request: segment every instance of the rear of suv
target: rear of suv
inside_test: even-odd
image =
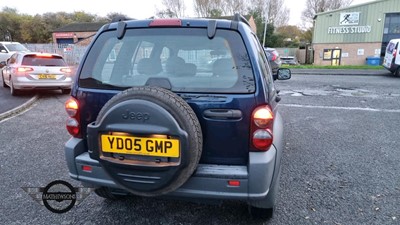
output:
[[[81,61],[69,100],[65,104],[68,115],[67,129],[72,136],[65,146],[66,159],[71,177],[95,188],[95,193],[102,197],[115,199],[127,194],[143,196],[167,196],[176,198],[207,199],[232,199],[248,202],[251,214],[267,218],[272,216],[275,199],[279,186],[280,163],[283,149],[283,122],[278,110],[277,103],[280,99],[275,88],[267,59],[258,40],[243,17],[236,14],[234,20],[192,19],[163,19],[118,21],[103,26],[98,32]],[[291,74],[287,68],[278,71],[279,79],[289,79]]]

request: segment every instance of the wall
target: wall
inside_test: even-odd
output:
[[[74,66],[79,64],[81,59],[83,55],[86,50],[86,46],[81,45],[67,44],[23,44],[30,50],[36,52],[40,52],[55,53],[59,54],[64,57],[66,61],[70,66]]]
[[[96,32],[59,32],[57,33],[53,33],[53,43],[54,43],[58,44],[57,39],[64,38],[72,39],[73,41],[73,43],[78,43],[76,44],[85,46],[89,45],[92,39],[94,34],[96,34]],[[79,43],[78,41],[79,39]]]
[[[385,17],[385,13],[396,12],[400,12],[400,0],[384,0],[382,1],[376,1],[332,11],[321,13],[317,15],[315,22],[315,26],[313,39],[313,43],[338,43],[381,42],[383,32]],[[341,13],[356,13],[359,12],[359,20],[354,24],[346,25],[341,23],[342,20]]]
[[[381,42],[377,42],[373,43],[362,43],[340,44],[314,44],[313,47],[315,52],[314,55],[314,65],[331,65],[331,61],[327,60],[323,60],[324,49],[334,49],[337,47],[342,50],[341,65],[366,65],[366,58],[370,56],[376,56],[375,51],[378,51],[379,55],[381,47]],[[363,49],[363,55],[361,53]]]

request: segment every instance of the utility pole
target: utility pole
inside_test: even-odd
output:
[[[269,6],[270,0],[266,0],[266,3],[263,10],[264,16],[264,24],[265,22],[263,37],[263,47],[265,47],[266,36],[267,26],[269,18]]]

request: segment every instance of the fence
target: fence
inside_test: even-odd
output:
[[[24,44],[28,49],[35,52],[39,52],[56,53],[62,55],[66,61],[70,66],[75,66],[79,64],[82,57],[86,49],[86,46],[84,46],[73,44]]]
[[[281,57],[284,56],[296,56],[297,60],[301,63],[299,64],[312,64],[314,61],[314,53],[312,48],[311,45],[308,45],[303,48],[276,48]]]
[[[86,49],[86,46],[83,46],[75,44],[24,44],[28,49],[32,51],[39,52],[56,53],[62,55],[66,61],[70,66],[75,66],[79,64]],[[308,54],[304,51],[301,51],[297,48],[275,48],[281,56],[296,56],[301,64],[308,63],[312,63],[313,60],[309,58],[312,54],[312,52]]]

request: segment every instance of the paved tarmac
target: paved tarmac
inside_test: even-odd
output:
[[[10,90],[11,89],[0,86],[0,120],[10,116],[11,115],[20,111],[27,107],[34,102],[37,98],[37,97],[34,93],[30,92],[22,93],[21,95],[17,96],[11,96]],[[0,74],[0,83],[2,83],[2,79]]]

